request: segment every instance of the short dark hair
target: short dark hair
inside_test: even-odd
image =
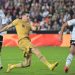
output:
[[[25,15],[30,13],[24,12],[22,12],[21,15]]]

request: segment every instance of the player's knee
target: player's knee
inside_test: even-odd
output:
[[[40,54],[38,49],[37,48],[33,48],[32,51],[36,56],[39,56]]]
[[[27,53],[29,54],[24,54],[24,58],[29,59],[31,57],[31,53]]]
[[[30,67],[32,65],[30,64],[29,64],[25,67]]]
[[[22,65],[22,68],[29,67],[30,67],[30,64],[26,64],[28,65]]]
[[[70,51],[72,55],[75,55],[75,50],[71,50],[73,51]]]
[[[24,57],[28,59],[29,58],[31,57],[32,53],[31,49],[30,47],[29,52],[25,52],[24,55]]]
[[[73,56],[74,54],[75,56],[75,52],[71,52]]]
[[[22,63],[22,68],[29,67],[30,67],[31,64],[29,63],[26,64]]]

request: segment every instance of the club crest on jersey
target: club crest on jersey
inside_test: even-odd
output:
[[[22,27],[25,27],[25,25],[22,25]]]

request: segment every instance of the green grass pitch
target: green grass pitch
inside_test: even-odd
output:
[[[39,47],[40,50],[43,55],[47,58],[49,62],[54,63],[52,62],[58,61],[59,63],[58,67],[57,68],[56,67],[54,71],[50,71],[47,67],[47,66],[41,63],[37,57],[33,54],[32,57],[32,65],[28,68],[17,68],[13,70],[9,73],[6,73],[7,65],[7,64],[12,63],[10,64],[14,63],[18,63],[22,61],[23,59],[23,55],[21,50],[18,49],[20,48],[14,47],[4,47],[2,50],[2,58],[3,68],[0,72],[0,75],[71,75],[75,75],[75,62],[74,58],[73,61],[70,67],[70,69],[68,73],[66,74],[65,74],[63,70],[66,58],[69,52],[69,48],[64,47],[60,48],[62,47]]]

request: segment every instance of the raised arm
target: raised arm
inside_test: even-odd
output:
[[[11,24],[5,26],[1,28],[0,27],[0,32],[6,31],[10,28],[14,26]]]
[[[63,37],[63,33],[66,27],[68,27],[68,23],[67,22],[63,24],[61,28],[60,35],[60,41],[62,41]]]

